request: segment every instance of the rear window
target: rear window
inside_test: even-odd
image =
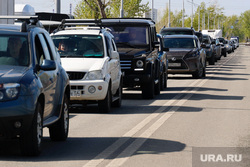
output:
[[[24,66],[28,66],[30,62],[29,50],[28,45],[28,40],[26,36],[10,35],[5,35],[7,34],[1,35],[0,33],[0,65],[5,65]]]

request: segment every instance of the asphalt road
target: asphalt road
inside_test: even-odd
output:
[[[14,141],[3,142],[0,146],[0,167],[7,167],[85,167],[96,166],[151,167],[192,167],[206,165],[215,166],[215,163],[227,167],[231,164],[235,167],[249,165],[250,129],[250,46],[241,46],[233,53],[229,54],[212,66],[207,66],[207,77],[204,79],[192,79],[191,75],[169,75],[168,86],[164,91],[153,100],[143,100],[139,90],[124,90],[123,103],[121,108],[113,108],[112,112],[107,114],[100,114],[97,110],[97,105],[92,105],[85,107],[80,107],[71,109],[70,118],[70,131],[68,140],[65,142],[51,142],[48,135],[48,130],[44,128],[43,153],[38,157],[26,157],[20,156],[18,149],[18,143]],[[235,161],[225,161],[227,154],[239,156],[242,155],[243,159],[233,157]],[[207,154],[212,154],[216,157],[211,159],[211,163],[205,160]],[[199,165],[202,154],[204,163]],[[223,160],[221,161],[218,155],[223,155]],[[222,154],[223,150],[226,155]]]

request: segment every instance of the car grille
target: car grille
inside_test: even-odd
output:
[[[123,70],[127,70],[132,68],[132,61],[128,60],[121,60],[120,63],[122,71]]]
[[[86,73],[84,72],[67,72],[68,75],[70,80],[79,80],[83,79]]]

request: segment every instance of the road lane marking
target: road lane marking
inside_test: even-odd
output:
[[[101,163],[117,150],[130,139],[133,137],[137,137],[134,135],[138,132],[155,118],[161,114],[162,116],[151,125],[151,127],[146,130],[133,142],[123,151],[114,159],[106,166],[110,167],[115,166],[115,167],[120,166],[131,157],[133,153],[140,148],[149,137],[169,119],[189,98],[191,98],[194,93],[195,92],[203,85],[208,81],[211,76],[215,75],[216,74],[211,74],[210,76],[205,79],[201,80],[198,79],[193,82],[185,89],[179,93],[173,98],[164,103],[162,107],[159,108],[143,120],[133,128],[118,139],[118,140],[108,147],[94,158],[86,163],[83,167],[93,167],[97,166]],[[211,71],[218,69],[224,65],[234,57],[230,57],[227,61],[224,62],[219,64],[219,63],[212,68],[211,67]],[[176,106],[170,107],[169,111],[163,114],[163,113],[167,108],[168,107],[175,103],[176,102]],[[179,99],[184,93],[189,93],[181,99]],[[189,88],[191,87],[195,87],[193,89]]]

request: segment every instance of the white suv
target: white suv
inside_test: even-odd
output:
[[[71,20],[72,19],[66,19],[59,30],[51,35],[55,45],[57,47],[61,57],[62,65],[68,74],[70,79],[71,90],[70,103],[83,103],[91,101],[98,102],[99,112],[110,112],[111,106],[120,107],[122,99],[122,75],[120,65],[119,53],[117,51],[116,45],[114,41],[113,36],[108,29],[106,29],[99,27],[89,27],[79,26],[67,27],[67,25],[72,25]],[[78,20],[73,25],[80,25],[85,20]]]

